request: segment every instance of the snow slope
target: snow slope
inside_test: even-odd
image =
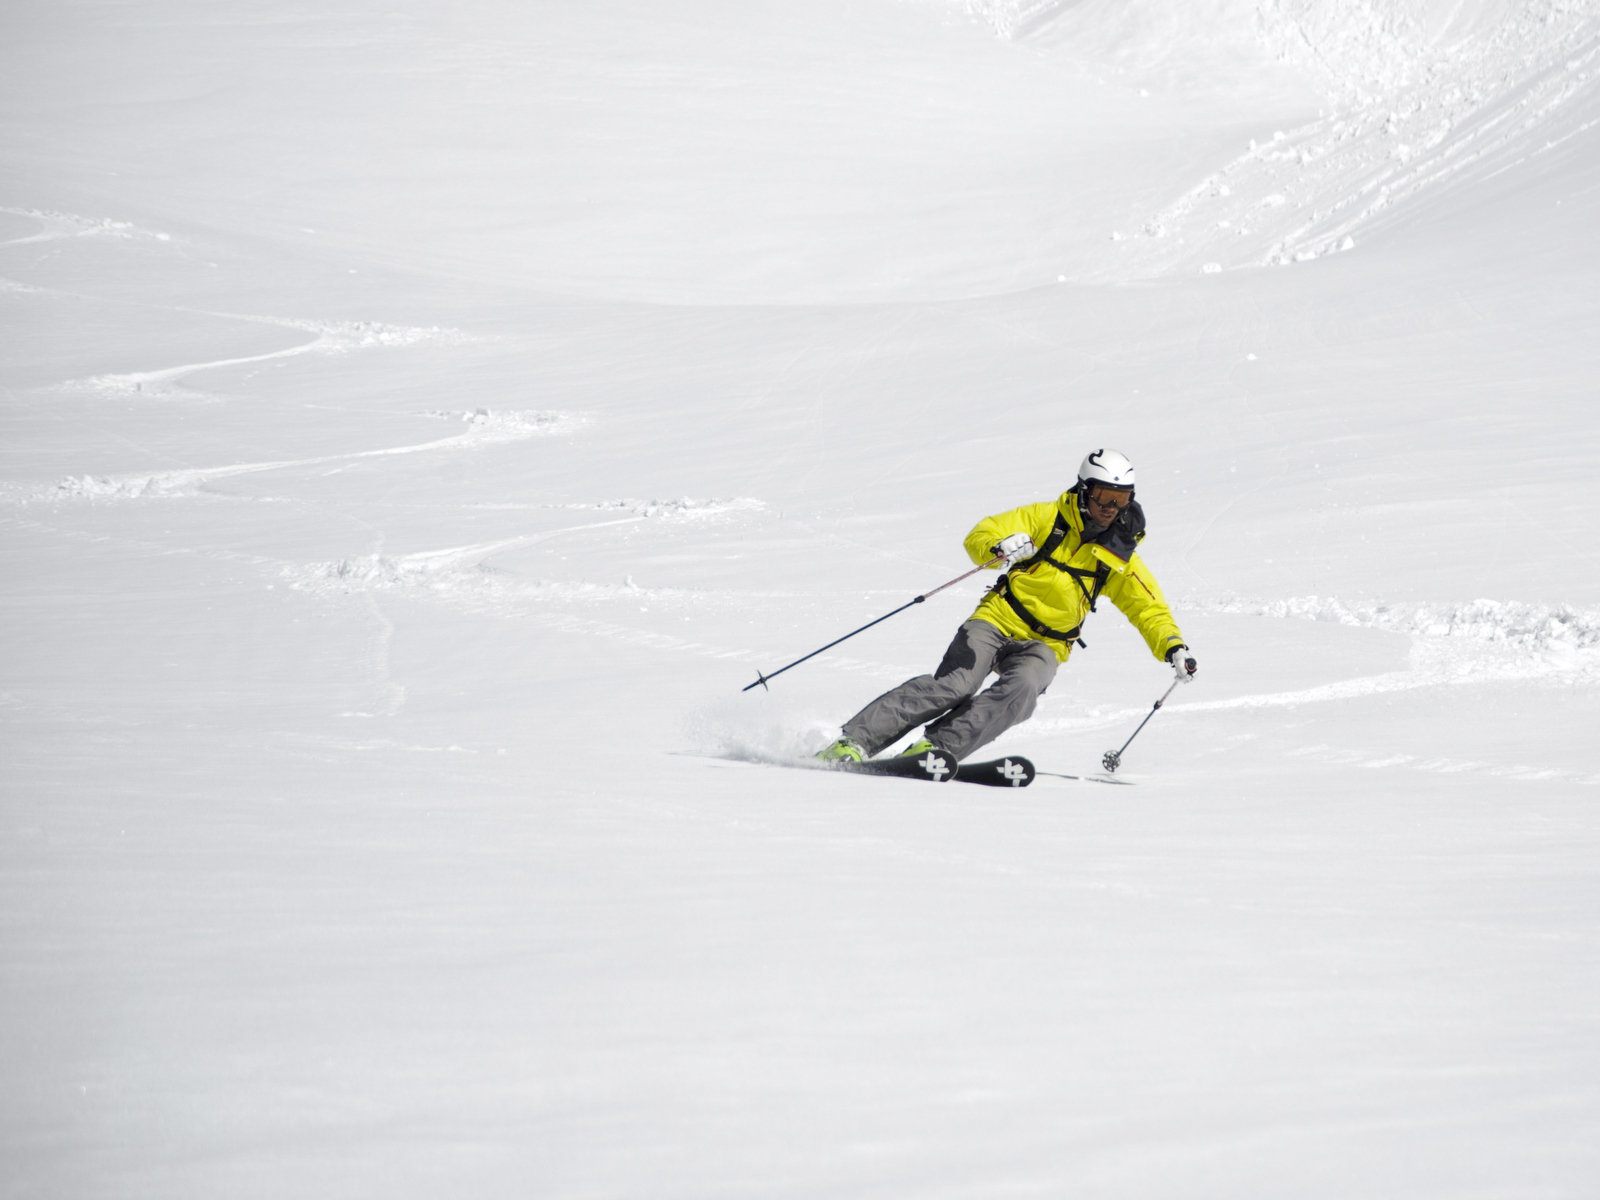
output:
[[[1587,1197],[1600,1173],[1599,957],[1600,554],[1594,547],[1599,11],[1575,0],[1079,0],[323,4],[20,2],[0,19],[0,599],[5,604],[0,847],[0,1191],[13,1197],[624,1196]],[[982,591],[972,579],[750,693],[745,684],[968,569],[959,541],[976,517],[1058,492],[1099,444],[1136,459],[1156,570],[1203,668],[1128,749],[1121,788],[1054,777],[1003,795],[760,765],[811,751],[878,690],[929,668]],[[1114,613],[1101,615],[1031,721],[996,746],[1079,776],[1135,729],[1168,678]]]

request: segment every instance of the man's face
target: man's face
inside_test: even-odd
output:
[[[1109,526],[1134,498],[1132,489],[1111,487],[1103,484],[1092,484],[1083,491],[1089,518],[1098,525]]]

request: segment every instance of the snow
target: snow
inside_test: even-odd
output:
[[[0,599],[6,614],[0,697],[0,1148],[6,1197],[609,1196],[1588,1197],[1600,1175],[1600,757],[1600,551],[1595,547],[1600,9],[1578,0],[843,0],[515,5],[22,0],[7,7],[0,53]],[[1016,793],[783,769],[764,760],[811,753],[876,692],[931,667],[982,591],[969,579],[748,693],[746,684],[968,570],[960,539],[978,517],[1059,493],[1087,450],[1107,444],[1133,457],[1152,530],[1145,549],[1202,666],[1127,749],[1118,788],[1081,780],[1146,717],[1170,678],[1116,613],[1102,613],[1030,722],[995,744],[1055,773]]]

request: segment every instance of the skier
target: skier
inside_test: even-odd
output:
[[[841,736],[816,756],[826,761],[863,761],[922,725],[924,736],[903,753],[915,756],[936,745],[959,760],[1031,716],[1038,700],[1079,639],[1083,622],[1102,596],[1110,599],[1142,635],[1155,657],[1173,665],[1178,681],[1191,682],[1198,667],[1153,576],[1135,551],[1145,532],[1144,512],[1134,498],[1135,470],[1125,454],[1101,448],[1084,457],[1075,484],[1056,500],[1031,504],[979,521],[964,541],[973,562],[998,565],[1004,573],[957,632],[935,673],[914,678],[874,700],[842,726]],[[999,677],[987,689],[979,691],[991,670]]]

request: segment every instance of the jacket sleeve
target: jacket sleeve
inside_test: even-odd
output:
[[[971,561],[980,565],[988,562],[994,556],[994,548],[1002,538],[1015,533],[1026,533],[1036,546],[1041,545],[1053,527],[1057,510],[1054,502],[1042,502],[1023,506],[982,520],[966,535],[964,545]]]
[[[1124,573],[1111,575],[1104,593],[1128,619],[1144,639],[1155,657],[1164,661],[1174,646],[1184,644],[1184,640],[1156,579],[1138,555],[1133,554]]]

